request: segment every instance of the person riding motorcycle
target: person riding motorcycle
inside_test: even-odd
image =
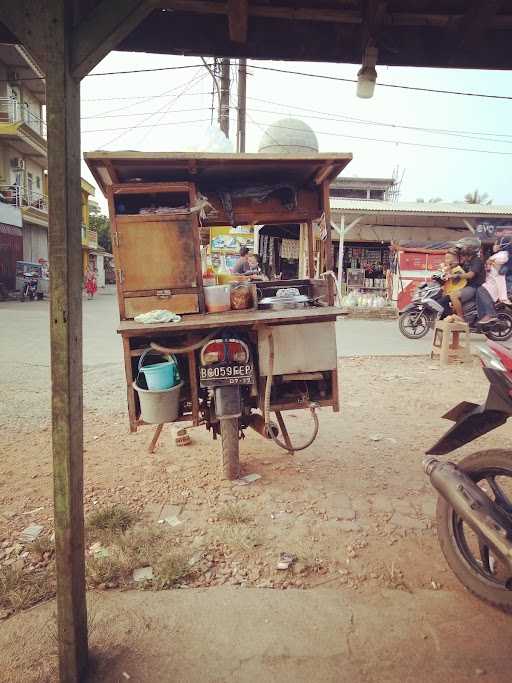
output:
[[[481,286],[485,283],[486,276],[485,265],[479,254],[481,246],[480,240],[476,238],[464,238],[455,243],[455,245],[459,252],[461,265],[466,273],[465,278],[468,284],[458,292],[452,298],[453,307],[455,312],[461,320],[464,320],[463,309],[463,305],[475,297],[478,311],[479,324],[487,324],[496,319],[496,313],[493,301],[486,289]],[[453,276],[448,275],[448,279]]]

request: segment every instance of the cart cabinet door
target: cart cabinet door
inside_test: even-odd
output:
[[[196,287],[196,272],[194,256],[194,243],[191,232],[193,228],[191,221],[186,220],[174,221],[165,220],[159,221],[145,221],[142,217],[140,222],[117,220],[119,268],[121,272],[122,287],[125,292],[158,289]]]

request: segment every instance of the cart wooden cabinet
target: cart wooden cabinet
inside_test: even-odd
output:
[[[197,215],[190,210],[196,200],[195,186],[191,183],[127,183],[114,185],[108,189],[109,206],[112,222],[112,237],[119,305],[121,319],[133,319],[136,315],[156,309],[166,309],[179,314],[204,312],[204,305]]]

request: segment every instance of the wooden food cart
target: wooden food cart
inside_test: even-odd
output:
[[[334,284],[331,278],[315,278],[315,244],[319,245],[322,272],[333,267],[330,229],[322,240],[315,236],[314,225],[323,215],[330,226],[329,184],[351,160],[351,154],[279,156],[263,154],[196,154],[182,153],[94,152],[85,154],[87,164],[108,199],[120,317],[119,333],[123,342],[130,430],[135,431],[143,423],[138,393],[134,389],[140,356],[150,347],[161,352],[176,353],[182,382],[177,420],[206,425],[222,442],[223,474],[230,478],[237,478],[239,436],[248,425],[290,451],[301,449],[292,445],[281,412],[305,407],[311,411],[318,432],[315,408],[327,406],[339,411],[335,321],[340,312],[334,305]],[[211,226],[269,225],[299,223],[304,231],[307,279],[257,282],[258,297],[249,310],[232,310],[221,313],[207,313],[202,274],[201,250]],[[223,415],[221,389],[209,382],[202,353],[208,342],[226,345],[238,340],[249,349],[252,372],[241,392],[239,407]],[[282,310],[261,310],[260,299],[277,296],[283,288],[292,288],[308,302],[304,307]],[[159,308],[181,315],[180,321],[149,325],[135,321],[133,317]],[[277,426],[269,420],[270,411],[276,414]],[[152,442],[152,449],[161,430],[159,424]]]

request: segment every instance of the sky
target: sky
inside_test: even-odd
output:
[[[391,177],[396,168],[402,178],[400,201],[441,198],[445,201],[460,201],[468,191],[487,192],[494,204],[511,204],[510,167],[512,160],[512,73],[492,71],[420,69],[377,66],[378,77],[374,97],[367,100],[356,98],[356,85],[352,83],[260,70],[258,66],[352,79],[356,78],[359,65],[317,63],[249,61],[247,83],[247,152],[256,152],[266,126],[288,117],[301,118],[316,131],[321,152],[352,152],[353,160],[343,173],[350,176]],[[212,80],[198,58],[132,53],[111,52],[82,83],[82,150],[199,151],[208,143],[212,101]],[[382,86],[386,84],[509,96],[509,100],[421,92]],[[106,72],[184,66],[188,68],[133,74],[93,75]],[[232,84],[231,141],[236,139],[236,81]],[[92,177],[84,163],[82,171],[84,177],[92,182]],[[96,197],[105,211],[106,204],[99,189]]]

